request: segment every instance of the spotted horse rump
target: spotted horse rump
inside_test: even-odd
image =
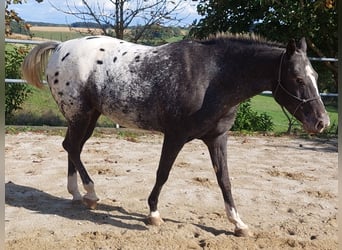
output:
[[[102,36],[91,36],[67,41],[62,43],[50,42],[39,44],[26,57],[22,66],[23,77],[30,83],[38,87],[43,87],[41,76],[44,71],[51,92],[60,110],[66,118],[68,127],[63,145],[68,154],[68,179],[67,188],[75,200],[83,200],[89,208],[95,208],[98,200],[94,187],[94,183],[88,174],[80,158],[83,146],[92,134],[99,116],[103,114],[122,126],[158,131],[165,135],[155,183],[148,199],[150,212],[148,217],[151,224],[160,225],[163,221],[157,208],[159,194],[168,177],[173,164],[184,144],[194,139],[200,139],[207,145],[211,159],[223,197],[225,208],[229,221],[235,225],[235,235],[246,236],[250,234],[248,227],[241,219],[234,203],[228,171],[227,158],[227,132],[234,122],[237,107],[239,103],[265,90],[272,90],[275,100],[300,121],[309,133],[320,133],[329,125],[329,118],[319,95],[317,84],[317,74],[311,66],[306,53],[307,46],[304,38],[297,44],[293,39],[285,46],[269,42],[255,36],[225,34],[203,40],[186,40],[155,47],[140,45],[113,38]],[[82,197],[77,184],[77,172],[80,176],[86,193]]]

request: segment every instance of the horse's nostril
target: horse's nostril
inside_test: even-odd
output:
[[[318,123],[317,121],[316,127],[315,125],[317,131],[322,132],[325,127],[325,125],[323,121],[321,119]]]

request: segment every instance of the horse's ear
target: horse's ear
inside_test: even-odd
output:
[[[296,49],[296,44],[294,39],[291,39],[288,43],[287,45],[286,52],[288,56],[292,56],[295,53]]]
[[[299,43],[299,47],[305,54],[307,50],[307,44],[304,36],[300,41]]]

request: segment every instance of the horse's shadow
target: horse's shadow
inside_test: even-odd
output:
[[[12,182],[5,183],[5,203],[10,206],[17,207],[22,207],[37,213],[55,215],[66,218],[71,220],[88,221],[98,224],[108,224],[119,228],[142,231],[144,230],[148,230],[147,223],[147,218],[144,214],[128,212],[122,207],[99,203],[96,210],[87,209],[81,202],[72,202],[71,200],[54,196],[43,191],[35,188],[16,184]],[[232,235],[234,233],[217,229],[199,224],[193,223],[193,225],[216,236],[221,234]],[[172,219],[164,218],[165,223],[166,222],[178,223],[183,223]]]
[[[195,223],[192,224],[197,227],[214,235],[214,236],[218,236],[222,234],[225,235],[229,236],[233,236],[235,235],[234,232],[223,230],[217,229],[213,227],[208,226]]]
[[[290,145],[280,144],[268,146],[273,148],[275,147],[280,148],[291,148],[295,150],[308,151],[313,151],[327,153],[333,153],[338,152],[338,143],[336,138],[326,139],[316,138],[312,138],[310,139],[306,139],[305,138],[304,143],[301,143],[289,146]]]
[[[130,213],[123,208],[118,206],[115,206],[99,203],[96,210],[87,209],[81,202],[73,202],[67,199],[57,197],[44,192],[35,188],[19,185],[12,182],[5,183],[5,203],[10,206],[17,207],[21,207],[42,214],[51,214],[66,218],[73,220],[90,221],[97,224],[109,224],[121,228],[143,231],[148,229],[146,225],[146,216],[138,213]]]

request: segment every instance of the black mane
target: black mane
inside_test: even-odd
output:
[[[219,34],[211,35],[208,37],[203,39],[197,40],[196,41],[200,43],[209,45],[210,44],[215,44],[219,43],[228,44],[232,42],[236,42],[242,44],[248,45],[265,46],[284,48],[284,44],[278,43],[280,42],[270,41],[263,37],[259,35],[252,33],[241,33],[237,34],[229,33],[217,33]]]

